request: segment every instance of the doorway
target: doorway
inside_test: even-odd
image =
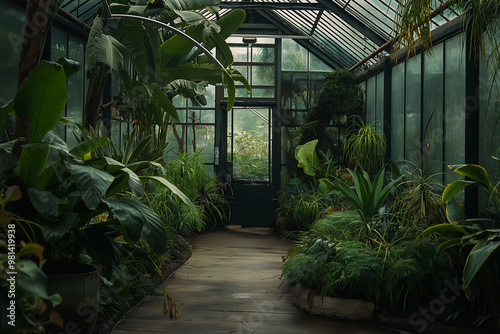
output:
[[[273,111],[271,107],[243,106],[245,107],[235,107],[227,112],[226,161],[226,169],[228,178],[233,190],[234,197],[231,212],[231,224],[240,225],[244,227],[274,227],[274,216],[272,171],[273,167],[272,160],[272,119]]]

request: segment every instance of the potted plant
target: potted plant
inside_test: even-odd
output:
[[[3,118],[8,112],[20,115],[27,121],[28,134],[22,143],[22,150],[19,158],[15,158],[10,149],[14,143],[4,144],[0,150],[3,157],[0,177],[5,185],[18,185],[26,196],[20,201],[10,203],[9,210],[26,219],[36,223],[33,231],[36,241],[44,246],[46,262],[44,270],[49,273],[54,270],[59,280],[83,267],[79,260],[81,254],[86,253],[105,270],[109,270],[120,261],[119,243],[115,239],[120,236],[127,243],[144,238],[154,252],[161,254],[166,251],[166,238],[163,222],[150,208],[134,199],[120,196],[126,191],[139,200],[144,194],[143,181],[156,182],[168,187],[196,212],[196,208],[186,196],[164,178],[153,176],[140,176],[133,172],[147,164],[160,165],[150,162],[137,162],[126,165],[107,157],[93,159],[88,157],[90,152],[110,142],[107,138],[92,138],[71,149],[51,131],[59,122],[66,100],[67,88],[66,79],[79,69],[79,65],[63,58],[56,62],[41,62],[22,83],[13,101],[0,109]],[[74,283],[75,276],[69,276],[72,281],[69,292],[90,292],[87,296],[81,294],[83,299],[70,305],[64,303],[75,300],[77,296],[66,296],[61,292],[63,300],[59,310],[69,329],[80,329],[82,333],[91,333],[96,318],[99,292],[99,271],[94,269],[91,274],[85,273],[91,283]],[[49,293],[60,292],[61,280],[57,281],[55,290],[51,290],[51,284],[49,279]],[[23,240],[23,230],[18,230],[18,241]],[[81,319],[71,318],[78,315],[84,315]],[[64,314],[69,310],[74,314]],[[99,216],[105,219],[95,219]]]

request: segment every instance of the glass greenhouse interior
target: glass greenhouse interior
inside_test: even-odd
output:
[[[500,0],[183,0],[1,0],[0,43],[0,254],[0,307],[15,306],[22,332],[50,332],[38,327],[58,327],[86,307],[94,319],[79,319],[79,325],[95,327],[97,319],[107,323],[102,334],[112,333],[115,322],[153,291],[160,315],[178,319],[177,304],[168,295],[165,282],[190,258],[198,240],[210,261],[193,260],[178,289],[194,300],[196,313],[176,323],[211,325],[228,316],[228,326],[252,327],[242,319],[265,315],[275,330],[286,322],[297,332],[337,332],[326,319],[326,331],[314,331],[308,319],[279,306],[263,311],[253,302],[292,301],[316,310],[315,302],[327,297],[359,301],[369,314],[361,327],[386,326],[388,331],[449,332],[500,333],[500,94]],[[93,282],[59,284],[59,278],[70,272],[87,277]],[[228,287],[239,289],[260,285],[259,293],[232,293]],[[76,303],[75,286],[89,287],[89,294]],[[139,315],[141,326],[150,326],[150,316]],[[12,325],[2,318],[0,333]],[[211,296],[228,299],[220,303]]]
[[[432,17],[433,44],[429,52],[417,52],[408,57],[405,51],[391,52],[389,43],[394,36],[395,16],[399,1],[371,0],[327,0],[265,1],[223,1],[219,3],[220,11],[214,14],[205,9],[200,11],[208,20],[217,20],[238,7],[246,11],[246,20],[227,41],[234,56],[233,68],[241,72],[252,88],[251,94],[237,82],[234,108],[228,112],[227,90],[220,86],[208,85],[205,94],[206,104],[199,104],[177,94],[172,101],[178,114],[175,124],[176,131],[169,130],[167,152],[171,152],[180,145],[189,152],[200,151],[205,159],[207,173],[217,176],[218,182],[231,182],[235,187],[235,204],[238,195],[248,187],[265,186],[272,190],[265,192],[270,197],[286,187],[295,163],[294,153],[297,142],[297,133],[321,88],[324,72],[350,67],[364,93],[366,119],[375,122],[388,139],[387,159],[399,163],[426,154],[430,160],[443,161],[447,164],[478,163],[490,170],[490,175],[496,175],[496,163],[490,157],[498,154],[499,141],[498,84],[485,60],[493,46],[486,44],[486,51],[478,64],[467,56],[470,52],[462,17],[452,8]],[[49,32],[42,58],[50,60],[66,57],[86,66],[85,51],[94,16],[102,2],[97,0],[64,0]],[[4,104],[14,97],[19,55],[21,50],[24,19],[23,1],[8,0],[0,4],[4,19],[0,24],[3,33],[0,102]],[[68,99],[64,115],[81,124],[88,83],[83,69],[68,80]],[[122,135],[131,132],[132,122],[112,106],[106,106],[101,116],[113,141],[122,145]],[[112,101],[120,92],[120,80],[112,79],[107,82],[101,105]],[[76,145],[75,128],[58,128],[58,133],[71,147]],[[448,183],[455,177],[446,173],[446,164],[437,164],[432,172],[443,172],[442,181]],[[478,206],[477,193],[468,188],[465,196],[471,208]],[[330,133],[339,141],[332,145],[342,146],[338,125],[331,124]],[[249,140],[260,144],[243,149]],[[247,157],[237,155],[244,151]]]

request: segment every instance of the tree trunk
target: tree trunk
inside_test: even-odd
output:
[[[19,62],[17,87],[19,87],[25,78],[33,71],[40,61],[46,38],[53,18],[60,6],[63,0],[28,0],[26,4],[26,17],[23,32],[23,42]],[[27,134],[27,120],[17,115],[14,127],[14,138],[26,138]],[[21,151],[21,143],[17,142],[14,148],[15,155],[19,158]]]
[[[86,100],[83,118],[83,124],[88,130],[91,127],[95,128],[99,117],[99,112],[101,101],[105,87],[105,85],[109,75],[106,65],[100,62],[90,73],[89,83],[87,93],[87,98]]]

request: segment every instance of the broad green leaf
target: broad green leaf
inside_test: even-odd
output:
[[[477,182],[477,184],[486,189],[489,193],[492,191],[493,187],[488,177],[487,171],[482,166],[471,164],[465,165],[452,165],[448,167],[458,173],[466,176]]]
[[[70,153],[79,158],[82,159],[86,156],[85,155],[100,147],[101,147],[111,142],[112,141],[108,138],[95,137],[87,140],[70,150]]]
[[[128,184],[133,195],[134,196],[139,199],[143,199],[142,198],[144,194],[144,190],[142,182],[139,178],[138,175],[128,168],[127,169],[126,167],[121,170],[128,175]]]
[[[444,189],[442,196],[442,202],[444,203],[448,203],[460,190],[469,185],[473,184],[475,183],[471,181],[461,180],[456,180],[452,182]]]
[[[206,81],[213,84],[219,84],[224,83],[223,75],[221,70],[214,64],[190,64],[186,64],[162,69],[159,74],[159,78],[169,82],[173,81],[177,79],[181,79]]]
[[[235,92],[236,90],[234,81],[228,72],[224,70],[223,73],[223,82],[226,86],[227,88],[227,92],[228,100],[227,109],[230,110],[233,108],[235,100]]]
[[[62,66],[63,66],[64,71],[67,78],[72,77],[71,76],[79,71],[81,67],[79,63],[73,60],[68,59],[63,57],[59,58],[56,62]]]
[[[307,142],[306,144],[297,146],[295,153],[295,157],[298,162],[297,166],[303,169],[305,173],[311,176],[315,176],[317,171],[322,169],[321,165],[318,158],[316,151],[316,147],[318,139]]]
[[[59,214],[59,205],[64,202],[56,196],[56,195],[49,191],[38,190],[30,187],[28,190],[28,194],[32,204],[39,214],[44,216],[50,219],[56,219]]]
[[[152,84],[151,87],[155,95],[153,97],[157,98],[161,107],[172,117],[176,119],[179,117],[177,112],[170,100],[160,87],[156,84]],[[163,118],[162,120],[159,124],[163,123]]]
[[[159,63],[161,55],[160,50],[160,36],[157,28],[152,28],[151,24],[143,24],[141,21],[122,19],[121,30],[123,43],[131,52],[130,58],[138,75],[145,81],[147,82],[156,80],[156,72],[159,67]]]
[[[94,20],[88,41],[86,53],[86,60],[87,74],[96,67],[98,63],[104,63],[114,74],[119,74],[124,65],[124,59],[128,57],[132,52],[112,36],[104,34],[104,29],[107,20],[97,16]]]
[[[37,180],[39,174],[43,171],[49,152],[50,148],[47,144],[41,143],[43,144],[35,144],[25,145],[22,150],[21,155],[18,162],[18,174],[19,176],[26,186],[33,186]]]
[[[453,223],[459,223],[466,220],[467,218],[463,210],[460,206],[457,199],[452,198],[447,204],[446,207],[446,213],[448,221],[448,222]]]
[[[68,232],[77,225],[78,219],[78,213],[74,212],[62,212],[56,220],[42,219],[41,218],[40,222],[43,228],[42,232],[45,239],[49,242],[54,243],[61,239]]]
[[[452,238],[440,244],[437,249],[437,252],[441,252],[451,247],[457,246],[462,244],[462,238]]]
[[[42,61],[38,65],[28,76],[22,83],[18,90],[16,95],[14,108],[16,113],[27,120],[27,128],[28,132],[26,140],[27,143],[34,143],[39,142],[43,139],[45,135],[57,125],[66,104],[67,94],[66,76],[63,67],[57,63]]]
[[[493,240],[483,239],[477,244],[476,244],[469,254],[464,268],[463,275],[464,288],[467,288],[477,273],[483,265],[488,259],[491,254],[500,246],[500,240]]]
[[[166,235],[163,223],[156,213],[155,213],[147,206],[135,200],[123,199],[116,200],[104,200],[104,202],[109,208],[111,212],[116,215],[118,219],[125,229],[129,237],[130,237],[134,240],[138,240],[142,236],[148,243],[155,253],[162,254],[166,251]]]
[[[89,209],[93,210],[97,208],[106,193],[107,190],[113,181],[114,180],[113,176],[106,172],[89,166],[70,164],[68,166],[75,184],[79,190],[83,200]]]
[[[462,227],[458,225],[445,223],[443,224],[438,224],[430,227],[423,231],[420,235],[420,236],[425,235],[432,233],[439,233],[447,231],[452,231],[460,233],[466,236],[470,234]]]
[[[244,22],[246,15],[245,11],[241,9],[232,10],[217,21],[217,25],[221,28],[219,34],[222,39],[225,40],[233,34],[241,25]],[[192,49],[191,53],[187,56],[188,62],[190,62],[203,53],[200,49]],[[216,45],[214,39],[208,39],[204,45],[207,50],[212,50]]]
[[[217,53],[217,57],[218,59],[224,67],[227,67],[233,63],[234,59],[231,51],[228,45],[225,41],[225,40],[219,33],[213,32],[212,34],[212,38],[216,46]]]

